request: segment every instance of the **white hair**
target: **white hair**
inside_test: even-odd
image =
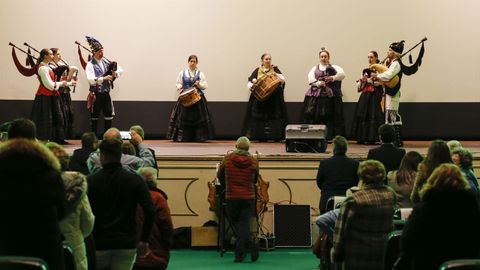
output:
[[[142,167],[138,169],[137,172],[143,179],[147,181],[151,181],[155,182],[158,176],[158,170],[152,167]]]

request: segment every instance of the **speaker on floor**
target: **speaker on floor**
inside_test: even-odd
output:
[[[292,124],[286,126],[285,134],[286,152],[297,152],[318,153],[322,153],[326,151],[327,145],[326,139],[327,133],[327,129],[325,125],[298,124]]]
[[[278,247],[311,247],[312,242],[311,239],[310,210],[310,205],[274,205],[273,218],[274,216],[274,224],[275,246]]]

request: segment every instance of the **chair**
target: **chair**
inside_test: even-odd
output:
[[[64,256],[65,262],[65,270],[76,270],[76,266],[75,257],[73,251],[73,249],[70,244],[64,241],[62,245],[63,247]]]
[[[392,269],[395,263],[400,256],[401,248],[401,238],[402,232],[401,230],[397,230],[390,233],[387,237],[387,243],[386,247],[384,265],[384,269]]]
[[[480,269],[480,259],[458,259],[456,260],[452,260],[445,262],[440,266],[439,270],[446,270],[450,269],[455,270],[476,270]]]
[[[0,269],[11,270],[47,270],[49,269],[47,263],[43,260],[39,258],[33,257],[10,256],[3,256],[1,257],[0,258]]]
[[[329,211],[340,207],[341,203],[347,198],[344,196],[332,196],[327,200],[326,211]]]

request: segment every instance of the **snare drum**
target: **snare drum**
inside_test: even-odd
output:
[[[196,89],[197,88],[191,88],[187,90],[179,95],[179,99],[183,106],[185,107],[189,107],[193,105],[198,102],[201,98],[201,96]]]
[[[280,78],[278,77],[276,73],[270,73],[258,79],[252,87],[251,90],[255,96],[259,101],[263,101],[267,99],[268,97],[274,93],[278,86],[281,82]]]

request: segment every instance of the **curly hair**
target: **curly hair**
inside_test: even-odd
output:
[[[384,165],[380,162],[376,160],[367,160],[360,163],[357,172],[360,179],[366,184],[375,184],[382,183],[384,180],[386,175],[386,171]]]
[[[466,190],[471,188],[468,183],[459,167],[453,164],[444,163],[446,164],[442,164],[436,168],[428,179],[426,183],[419,192],[420,199],[422,199],[426,193],[430,190]]]

